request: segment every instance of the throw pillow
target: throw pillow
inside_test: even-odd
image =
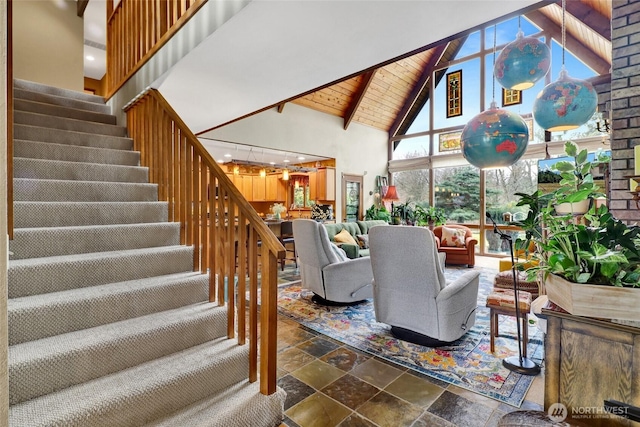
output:
[[[443,225],[442,232],[442,236],[441,243],[443,246],[454,247],[465,247],[465,230],[461,229],[445,227]]]
[[[347,230],[343,229],[342,231],[335,235],[333,240],[338,243],[343,243],[355,245],[359,245],[356,241]]]
[[[356,237],[358,241],[358,243],[361,249],[368,249],[369,247],[369,242],[368,235],[364,234],[365,235],[356,235]]]

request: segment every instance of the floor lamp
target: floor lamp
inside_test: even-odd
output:
[[[511,236],[499,229],[489,212],[486,212],[486,217],[492,222],[494,229],[494,233],[500,235],[500,238],[508,242],[511,257],[513,278],[513,286],[515,302],[517,333],[518,349],[518,356],[511,356],[503,359],[503,366],[508,369],[515,372],[526,375],[538,375],[541,370],[540,366],[531,360],[523,356],[522,346],[528,344],[522,342],[520,322],[521,318],[520,313],[518,287],[516,269],[516,265],[514,255],[513,244]]]
[[[390,185],[387,189],[383,198],[384,201],[391,201],[391,207],[390,216],[393,217],[394,203],[394,201],[396,201],[400,200],[395,185]]]

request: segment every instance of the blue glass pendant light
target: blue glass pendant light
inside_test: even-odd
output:
[[[494,99],[491,103],[490,108],[472,118],[465,126],[462,132],[461,138],[462,154],[469,163],[479,168],[493,168],[510,166],[520,159],[526,150],[529,138],[528,126],[520,115],[506,110],[497,108],[495,100],[495,76],[493,82]],[[495,65],[495,34],[494,30],[494,67]]]
[[[544,77],[549,71],[551,64],[551,53],[549,47],[539,39],[534,37],[525,37],[520,27],[515,40],[504,47],[496,60],[494,67],[494,75],[496,79],[504,88],[514,90],[524,90],[533,87],[537,81]]]
[[[587,122],[596,111],[598,102],[597,93],[591,84],[585,80],[575,79],[570,77],[564,66],[565,44],[565,0],[561,3],[563,8],[562,19],[562,67],[557,81],[549,84],[540,92],[534,102],[533,111],[534,120],[544,129],[551,132],[558,131],[563,131],[575,129]]]

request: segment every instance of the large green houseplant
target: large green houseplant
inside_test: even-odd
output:
[[[585,200],[589,201],[602,195],[601,189],[594,181],[591,171],[603,162],[603,157],[597,154],[594,161],[589,161],[587,151],[578,149],[575,143],[568,141],[565,145],[565,152],[569,159],[556,162],[551,168],[560,172],[562,178],[557,189],[547,194],[537,191],[531,194],[517,193],[519,200],[517,206],[528,206],[528,216],[523,220],[510,223],[521,227],[525,232],[525,239],[515,242],[518,248],[529,248],[532,240],[537,252],[533,255],[539,260],[539,265],[531,269],[530,274],[542,273],[559,275],[572,282],[620,286],[640,286],[640,250],[639,227],[629,226],[614,217],[605,206],[595,207],[595,203],[581,218],[571,214],[559,213],[557,208],[560,203],[573,203]]]
[[[591,199],[600,195],[601,191],[594,181],[590,170],[602,161],[588,162],[586,150],[578,150],[574,143],[566,143],[565,152],[572,159],[558,166],[563,178],[558,188],[547,194],[537,191],[531,194],[517,193],[520,198],[517,206],[529,207],[528,216],[523,220],[510,223],[521,227],[525,232],[525,238],[516,242],[516,247],[528,248],[530,242],[536,243],[534,257],[539,263],[527,270],[530,279],[537,277],[546,283],[550,299],[569,311],[581,315],[640,320],[640,312],[635,308],[629,313],[622,312],[625,304],[608,290],[612,287],[627,288],[640,287],[640,228],[627,225],[613,216],[606,206],[595,207],[595,202],[584,215],[564,214],[558,213],[557,204]],[[573,300],[574,293],[578,300],[590,300],[584,313]],[[609,311],[604,306],[609,295],[615,307]],[[557,286],[571,286],[571,290],[558,290]],[[597,296],[584,296],[592,292],[598,292]],[[576,288],[573,284],[581,284],[583,288]],[[632,293],[640,298],[640,292]],[[604,290],[605,296],[599,295]],[[629,299],[627,294],[623,299]]]

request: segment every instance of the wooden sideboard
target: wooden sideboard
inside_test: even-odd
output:
[[[622,417],[596,413],[603,410],[605,400],[612,399],[636,406],[640,406],[640,328],[613,323],[608,321],[576,316],[551,310],[543,309],[542,314],[547,316],[547,333],[545,337],[545,411],[554,403],[562,403],[567,407],[568,413],[579,425],[600,426],[640,426]]]

